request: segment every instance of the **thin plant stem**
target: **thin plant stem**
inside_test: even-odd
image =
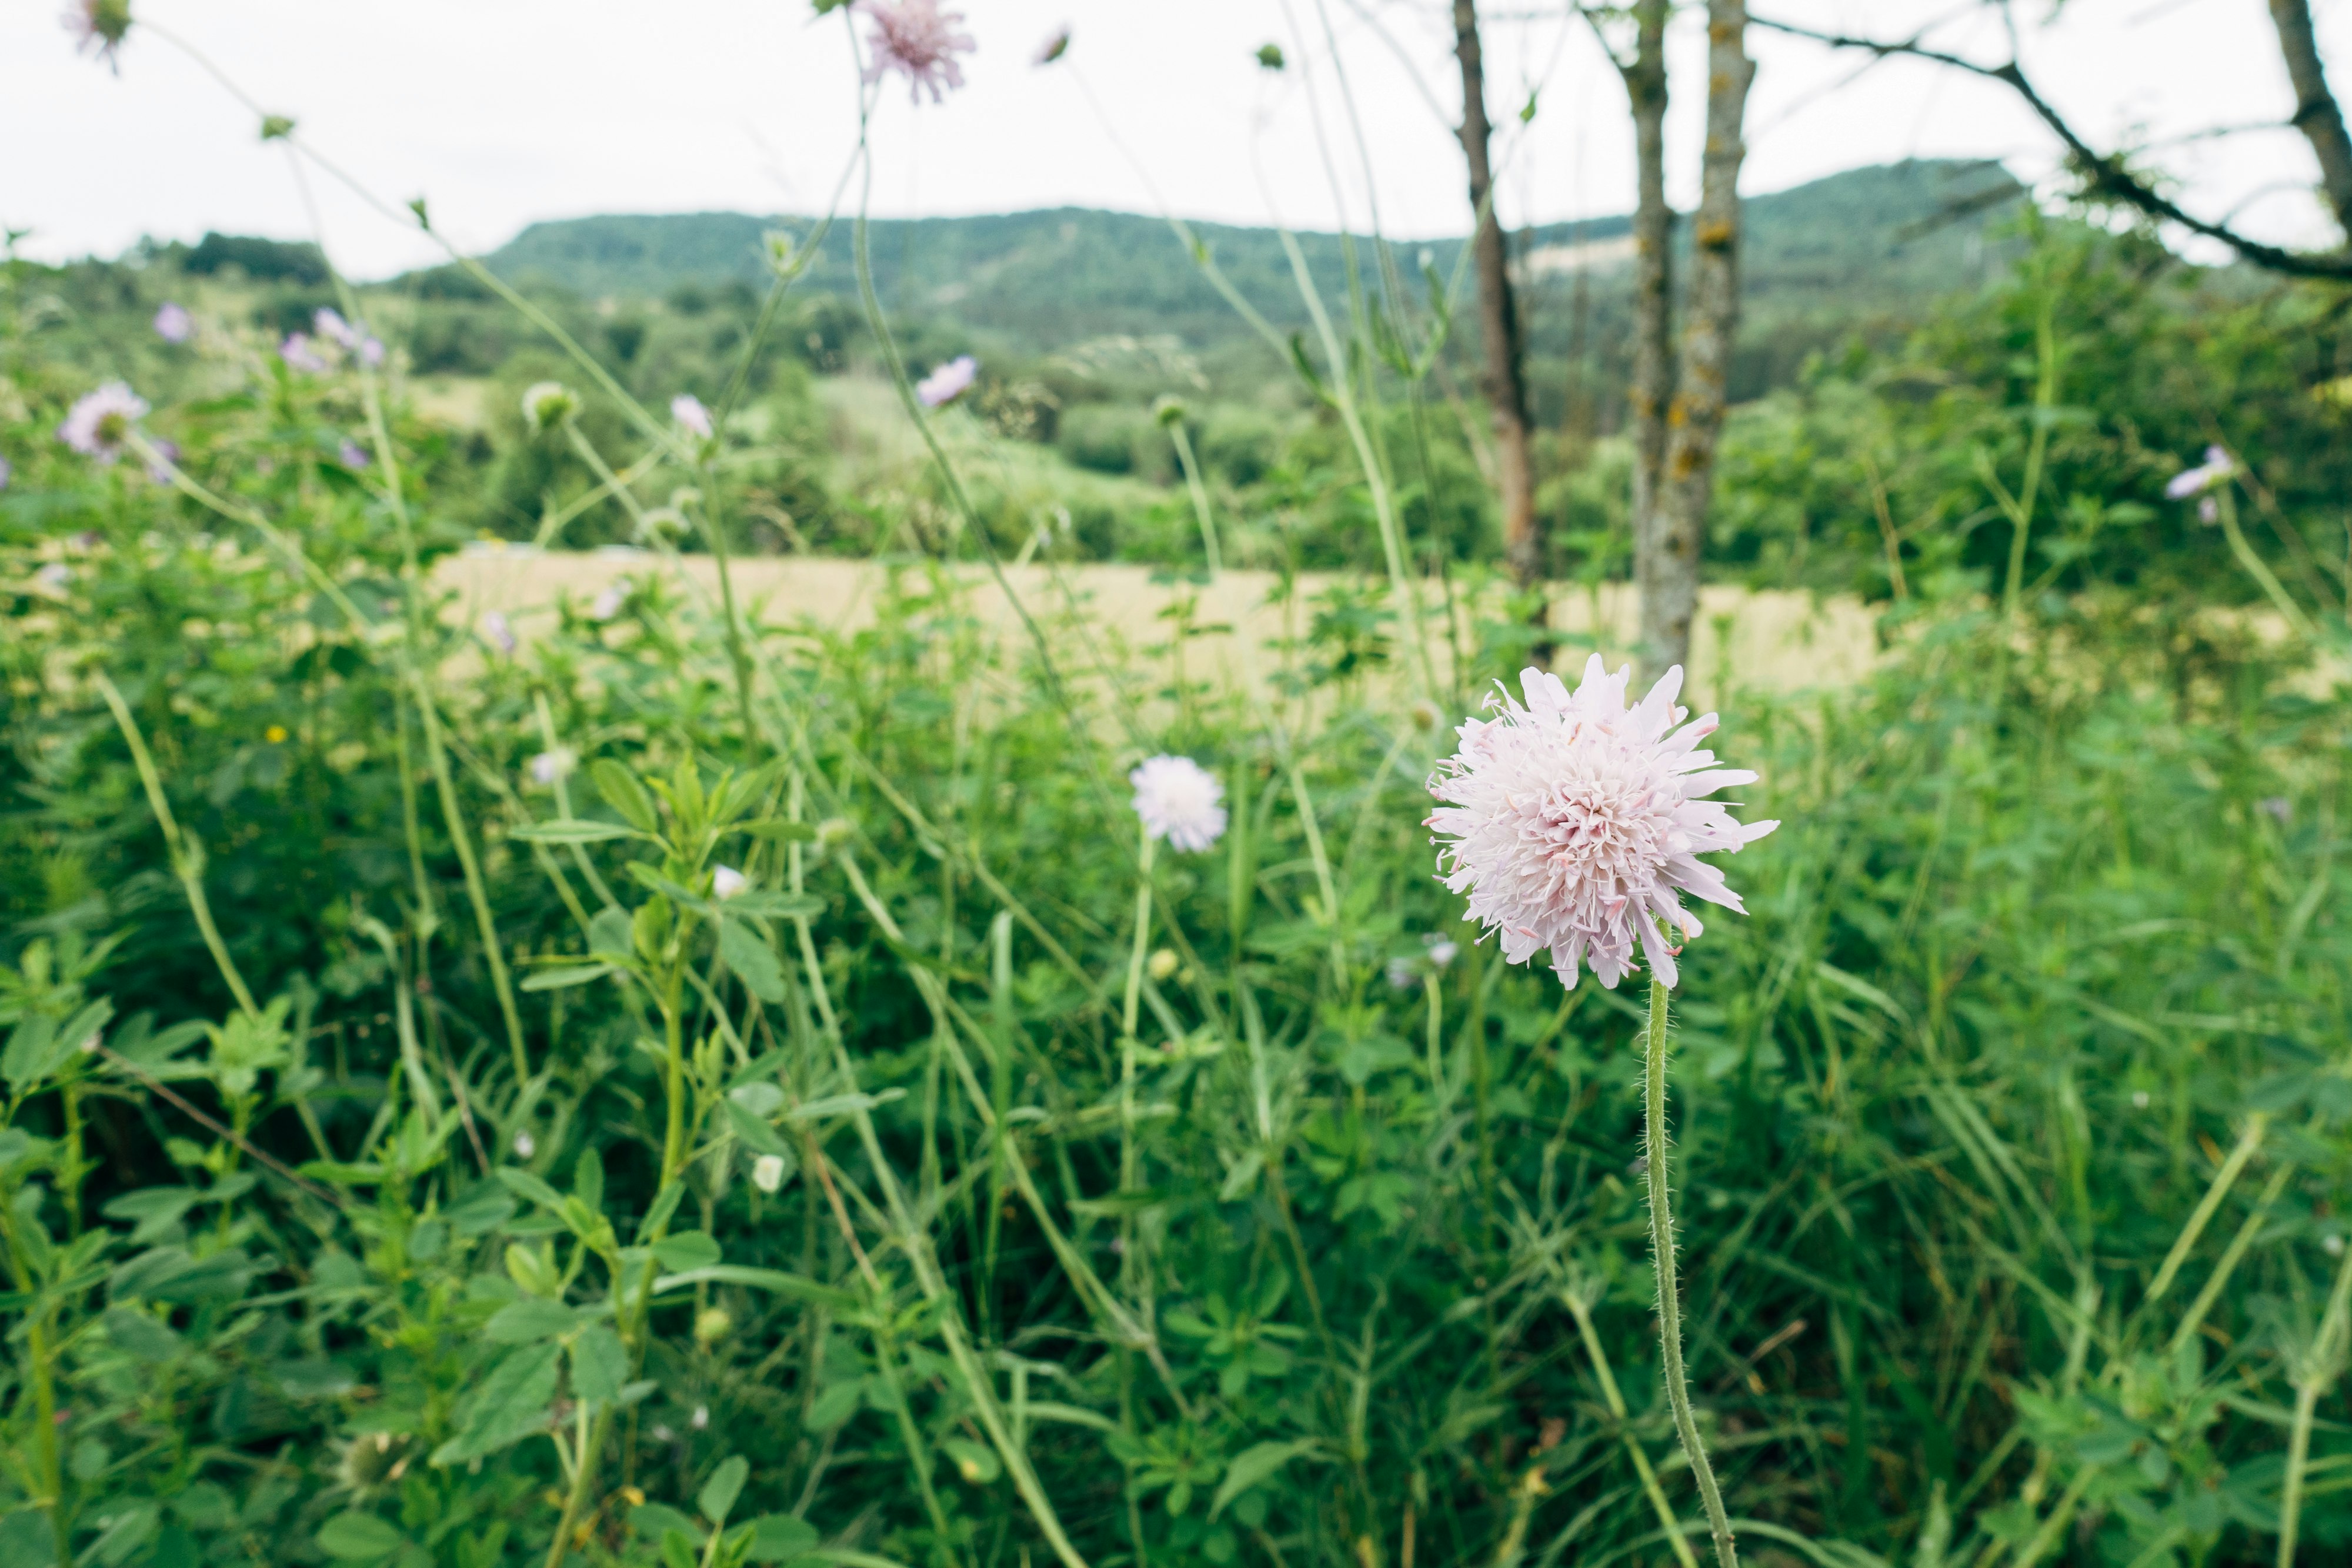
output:
[[[1121,1127],[1120,1194],[1131,1194],[1139,1185],[1140,1160],[1136,1140],[1136,1084],[1139,1068],[1139,1006],[1149,944],[1152,895],[1151,875],[1157,841],[1148,826],[1140,829],[1134,931],[1122,1005],[1120,1049],[1121,1073],[1119,1107]],[[1122,1214],[1122,1285],[1130,1290],[1139,1270],[1134,1215]]]
[[[1668,1045],[1668,990],[1653,978],[1645,1033],[1644,1156],[1652,1246],[1655,1271],[1664,1388],[1684,1453],[1700,1489],[1720,1568],[1736,1568],[1738,1558],[1727,1513],[1692,1412],[1684,1358],[1667,1163],[1669,1141],[1664,1124]]]

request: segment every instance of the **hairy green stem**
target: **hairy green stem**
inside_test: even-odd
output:
[[[1668,990],[1653,978],[1645,1035],[1644,1155],[1651,1235],[1656,1281],[1664,1388],[1684,1454],[1699,1486],[1720,1568],[1736,1568],[1738,1559],[1729,1522],[1716,1479],[1692,1412],[1683,1352],[1678,1285],[1671,1211],[1665,1106],[1668,1042]]]

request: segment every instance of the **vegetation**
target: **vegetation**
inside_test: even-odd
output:
[[[1269,344],[1008,337],[961,403],[926,412],[894,354],[925,370],[972,342],[952,315],[892,321],[772,276],[598,302],[556,289],[511,299],[463,265],[354,292],[311,250],[229,240],[50,271],[13,261],[0,304],[0,737],[1,1563],[726,1566],[1696,1564],[1708,1531],[1666,1394],[1649,1193],[1675,1187],[1693,1419],[1748,1562],[1847,1568],[2328,1562],[2352,1548],[2347,1026],[2344,383],[2330,297],[2184,268],[2139,236],[2028,214],[1992,232],[2016,263],[1895,331],[1852,331],[1733,418],[1711,544],[1722,574],[1876,600],[1886,658],[1856,689],[1717,693],[1747,815],[1784,824],[1735,865],[1748,905],[1686,946],[1671,1013],[1503,961],[1433,876],[1422,786],[1493,680],[1586,655],[1491,605],[1498,541],[1444,352],[1452,306],[1333,289],[1352,336],[1299,349],[1297,390],[1265,395]],[[1246,689],[1201,680],[1191,614],[1115,636],[1041,603],[1000,633],[968,597],[976,572],[1013,555],[1225,567],[1364,566]],[[530,639],[457,620],[430,569],[477,533],[645,550],[625,594],[559,605]],[[1622,576],[1624,450],[1598,404],[1560,393],[1540,455],[1564,572]],[[793,549],[879,555],[889,584],[869,625],[761,624],[732,595],[730,552]],[[1160,752],[1215,772],[1231,823],[1206,852],[1139,837],[1126,773]],[[156,405],[68,446],[69,410],[110,375]],[[1672,1043],[1674,1160],[1643,1107],[1643,1052]],[[308,342],[325,307],[382,336],[387,358]],[[195,312],[186,345],[147,326],[167,297]],[[2226,456],[2169,500],[2170,480],[2209,443]],[[683,549],[717,555],[714,592],[676,569]]]

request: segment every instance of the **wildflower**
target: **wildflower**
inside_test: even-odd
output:
[[[592,617],[599,621],[609,620],[618,614],[626,603],[628,581],[625,578],[604,587],[597,595],[591,605]]]
[[[379,339],[372,335],[363,335],[353,352],[363,366],[373,369],[381,366],[385,357],[384,346]]]
[[[2218,446],[2208,446],[2203,464],[2186,469],[2176,475],[2168,482],[2165,492],[2168,500],[2182,500],[2203,493],[2228,480],[2237,472],[2234,463],[2225,449]]]
[[[1059,26],[1046,38],[1034,58],[1034,64],[1041,68],[1056,62],[1066,54],[1070,45],[1072,29],[1069,24],[1066,23]]]
[[[76,402],[58,429],[58,438],[72,449],[108,463],[115,461],[133,424],[149,411],[149,405],[121,381],[108,382]]]
[[[712,880],[712,897],[722,900],[730,899],[747,890],[750,886],[749,879],[740,870],[719,864],[714,869]]]
[[[2198,516],[2200,522],[2209,526],[2216,524],[2220,517],[2220,508],[2217,500],[2211,494],[2200,497],[2198,502]]]
[[[266,742],[274,745],[284,743],[289,737],[289,731],[282,725],[273,723],[265,729],[264,737]]]
[[[857,0],[857,5],[874,25],[867,42],[873,57],[863,79],[871,85],[893,68],[908,78],[911,101],[919,102],[922,89],[929,89],[935,104],[943,100],[945,89],[961,89],[964,80],[955,55],[975,51],[977,45],[971,36],[955,30],[964,20],[962,12],[942,11],[938,0]]]
[[[680,394],[672,399],[670,409],[674,421],[698,438],[709,439],[713,436],[713,424],[708,409],[691,394]]]
[[[329,367],[323,357],[318,353],[311,338],[306,334],[293,332],[284,339],[278,349],[279,357],[290,368],[300,373],[313,374],[324,373]]]
[[[1391,988],[1401,991],[1409,989],[1418,983],[1419,975],[1410,958],[1391,957],[1386,963],[1386,979]]]
[[[174,442],[165,439],[152,441],[152,452],[146,462],[146,470],[150,479],[158,484],[167,484],[172,481],[181,450]]]
[[[1134,789],[1133,806],[1152,840],[1165,839],[1178,850],[1196,852],[1208,849],[1226,829],[1228,815],[1220,803],[1223,791],[1220,780],[1189,758],[1164,754],[1148,759],[1129,774]]]
[[[75,0],[65,8],[62,19],[64,26],[76,37],[77,53],[94,54],[119,70],[117,53],[132,22],[129,0]]]
[[[317,336],[330,340],[347,350],[356,350],[361,339],[360,331],[332,308],[321,307],[314,312],[313,328]]]
[[[520,1131],[514,1136],[511,1145],[513,1152],[517,1158],[527,1161],[533,1157],[536,1148],[535,1140],[528,1131]]]
[[[364,472],[370,466],[371,459],[367,450],[352,438],[345,436],[341,442],[338,458],[342,467],[355,472]]]
[[[2131,1096],[2132,1103],[2135,1109],[2143,1110],[2148,1108],[2152,1099],[2148,1090],[2142,1089],[2134,1090]]]
[[[534,755],[528,763],[529,773],[535,783],[544,786],[551,786],[571,774],[576,767],[576,754],[568,748],[559,747]]]
[[[709,1419],[709,1415],[707,1405],[698,1405],[693,1413],[689,1424],[692,1428],[698,1431],[707,1428]]]
[[[154,331],[166,342],[174,345],[185,343],[194,332],[194,321],[190,312],[177,302],[166,301],[157,310],[152,324]]]
[[[507,617],[500,612],[493,611],[484,616],[481,625],[484,637],[503,655],[511,657],[516,650],[517,641]]]
[[[70,567],[60,562],[51,562],[37,569],[34,574],[35,583],[49,591],[62,593],[71,582],[73,573]]]
[[[1425,934],[1423,939],[1429,960],[1433,966],[1441,971],[1448,967],[1459,952],[1458,943],[1433,932]]]
[[[1179,956],[1171,949],[1161,948],[1151,952],[1147,963],[1147,973],[1155,983],[1164,981],[1175,973],[1179,965]]]
[[[2285,796],[2270,796],[2256,802],[2258,808],[2284,826],[2291,821],[2293,811],[2292,803]]]
[[[2332,1257],[2341,1256],[2345,1252],[2346,1243],[2342,1234],[2331,1233],[2324,1238],[2322,1243],[2324,1250]]]
[[[785,1163],[781,1155],[766,1154],[758,1157],[754,1162],[751,1179],[754,1185],[761,1193],[772,1194],[780,1190],[785,1177]]]
[[[1756,778],[1749,771],[1712,769],[1713,753],[1692,749],[1718,725],[1713,714],[1677,729],[1687,711],[1674,705],[1683,675],[1676,666],[1630,711],[1623,700],[1630,668],[1609,676],[1595,654],[1572,695],[1556,675],[1529,668],[1521,676],[1525,707],[1501,690],[1487,702],[1501,717],[1468,721],[1457,730],[1462,748],[1431,779],[1431,794],[1443,804],[1424,823],[1447,839],[1438,851],[1443,879],[1451,891],[1470,893],[1465,917],[1498,932],[1507,960],[1520,963],[1546,948],[1564,985],[1573,987],[1582,961],[1608,988],[1632,970],[1636,939],[1656,981],[1672,987],[1678,976],[1660,921],[1692,939],[1702,930],[1677,896],[1683,891],[1744,913],[1740,900],[1699,854],[1741,848],[1779,826],[1773,820],[1742,826],[1723,805],[1696,798]]]
[[[935,409],[952,402],[968,391],[976,377],[977,362],[971,355],[962,355],[935,367],[931,373],[916,384],[916,395],[925,407]]]
[[[527,425],[535,434],[561,423],[577,410],[577,401],[568,388],[554,381],[544,381],[531,384],[522,395],[520,407]]]
[[[732,1329],[732,1316],[721,1308],[712,1307],[698,1311],[694,1319],[693,1334],[698,1343],[706,1349],[724,1338]]]

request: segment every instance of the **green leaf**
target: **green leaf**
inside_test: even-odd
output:
[[[545,992],[589,984],[619,972],[614,964],[590,963],[543,970],[530,975],[521,982],[520,989],[525,992]]]
[[[185,1346],[183,1338],[159,1319],[128,1306],[112,1306],[104,1314],[103,1322],[108,1338],[120,1351],[139,1362],[151,1364],[169,1361]]]
[[[776,890],[751,890],[737,895],[726,902],[729,911],[736,915],[766,919],[813,918],[824,913],[824,900],[810,894],[796,894]]]
[[[727,920],[720,922],[718,948],[728,967],[740,978],[748,990],[763,1002],[782,1003],[786,994],[782,970],[772,948],[754,929],[738,921]]]
[[[1213,1500],[1209,1516],[1213,1521],[1236,1497],[1276,1473],[1292,1459],[1313,1451],[1316,1445],[1307,1441],[1264,1442],[1246,1449],[1232,1462]]]
[[[892,1087],[877,1095],[851,1093],[828,1097],[806,1102],[793,1109],[787,1119],[797,1123],[820,1120],[828,1116],[842,1115],[863,1110],[870,1110],[905,1096],[905,1089]]]
[[[657,1542],[665,1533],[675,1531],[698,1543],[703,1539],[704,1533],[698,1523],[681,1510],[662,1503],[647,1502],[634,1508],[629,1516],[632,1528],[647,1541]]]
[[[576,1310],[560,1302],[533,1298],[513,1302],[496,1312],[484,1326],[483,1335],[489,1342],[500,1344],[527,1344],[563,1335],[577,1327],[582,1319]]]
[[[0,1077],[5,1077],[13,1091],[20,1095],[27,1092],[49,1074],[58,1058],[57,1044],[58,1037],[54,1019],[37,1017],[21,1022],[11,1034],[5,1051],[0,1051]]]
[[[591,952],[625,959],[634,955],[634,942],[631,917],[626,910],[608,907],[599,911],[590,921],[588,937]]]
[[[328,1520],[317,1533],[317,1544],[335,1560],[357,1562],[374,1561],[388,1557],[408,1542],[394,1526],[374,1514],[349,1510]]]
[[[499,1181],[518,1195],[551,1210],[561,1210],[563,1199],[541,1178],[527,1171],[516,1167],[501,1166],[493,1173]]]
[[[767,1290],[796,1300],[839,1309],[853,1303],[854,1299],[846,1292],[822,1284],[805,1277],[779,1270],[745,1266],[719,1264],[656,1278],[654,1288],[656,1295],[702,1283],[735,1284]]]
[[[697,1502],[704,1516],[711,1521],[714,1527],[721,1527],[738,1498],[749,1474],[749,1462],[740,1456],[731,1456],[719,1465],[698,1493]]]
[[[513,829],[509,837],[529,842],[557,845],[576,845],[649,836],[632,827],[590,820],[557,819],[534,824]]]
[[[614,759],[604,758],[591,763],[590,774],[602,796],[625,821],[646,835],[658,835],[660,823],[651,797],[630,770]]]
[[[760,1154],[786,1154],[790,1152],[789,1145],[769,1122],[755,1115],[730,1098],[721,1102],[724,1114],[735,1136],[748,1148]]]
[[[108,1201],[101,1211],[110,1218],[136,1222],[128,1241],[133,1246],[148,1246],[161,1237],[205,1196],[195,1189],[181,1187],[155,1187],[128,1192]]]
[[[673,1272],[703,1269],[718,1263],[722,1254],[719,1243],[708,1234],[700,1231],[687,1231],[652,1243],[651,1251],[657,1261]]]
[[[485,1236],[497,1229],[516,1214],[517,1206],[512,1197],[494,1185],[483,1184],[477,1185],[464,1197],[442,1211],[443,1215],[462,1236]]]
[[[748,1554],[750,1561],[759,1563],[786,1562],[811,1553],[821,1542],[817,1530],[803,1521],[785,1514],[766,1515],[751,1521],[752,1540]]]
[[[572,1194],[593,1215],[602,1213],[605,1188],[604,1174],[601,1158],[592,1144],[583,1150],[575,1164]]]
[[[431,1458],[436,1466],[445,1466],[480,1458],[505,1447],[544,1427],[547,1407],[555,1392],[561,1347],[552,1341],[521,1348],[508,1354],[482,1383],[470,1400],[458,1435],[440,1447]]]
[[[570,1348],[573,1394],[580,1398],[600,1404],[612,1403],[620,1399],[627,1376],[626,1352],[615,1331],[599,1322],[584,1331]]]
[[[782,819],[767,819],[735,825],[730,831],[740,832],[762,839],[785,842],[812,842],[815,836],[814,826]]]

